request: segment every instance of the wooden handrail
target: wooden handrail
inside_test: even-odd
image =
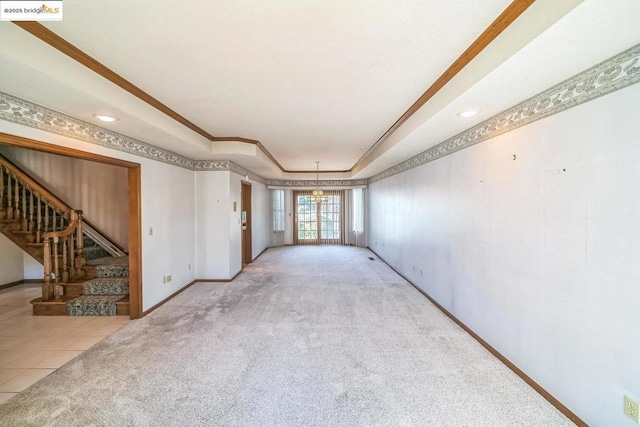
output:
[[[54,232],[47,232],[43,234],[43,239],[54,238],[61,238],[66,237],[72,234],[76,229],[79,223],[79,219],[78,215],[75,211],[71,210],[70,213],[69,223],[66,229]]]
[[[9,171],[20,180],[28,185],[34,193],[47,201],[55,208],[61,212],[68,214],[73,211],[73,209],[45,188],[5,157],[0,154],[0,165],[4,166]]]

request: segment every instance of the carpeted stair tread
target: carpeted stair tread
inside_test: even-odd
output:
[[[95,267],[97,276],[99,278],[129,278],[129,265],[99,265]]]
[[[129,278],[96,278],[83,283],[83,295],[120,295],[125,296],[129,294]]]
[[[67,302],[67,314],[70,316],[115,316],[117,311],[116,301],[126,297],[126,295],[84,295]]]
[[[108,252],[101,247],[99,246],[89,246],[84,248],[83,252],[85,259],[89,260],[94,259],[105,257],[109,255]]]
[[[106,256],[108,257],[99,258],[86,261],[88,265],[96,266],[109,265],[109,266],[114,265],[128,265],[129,260],[128,256],[118,257]]]

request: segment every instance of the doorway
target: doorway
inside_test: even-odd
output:
[[[343,191],[325,191],[326,201],[320,202],[314,201],[311,192],[307,191],[295,191],[294,196],[295,224],[294,245],[343,244],[343,235],[342,231],[343,223]]]
[[[252,214],[251,203],[251,184],[242,180],[241,197],[241,212],[242,234],[242,268],[252,262],[252,223],[251,218]]]
[[[128,192],[128,221],[129,281],[130,319],[139,319],[145,314],[142,310],[142,250],[141,245],[142,241],[141,212],[141,168],[140,164],[53,144],[0,132],[0,144],[19,147],[80,159],[98,162],[127,168]]]

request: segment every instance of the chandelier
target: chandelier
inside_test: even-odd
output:
[[[329,198],[325,195],[323,190],[319,188],[319,161],[316,161],[316,188],[312,191],[312,195],[310,197],[310,202],[313,203],[327,203],[328,199]]]

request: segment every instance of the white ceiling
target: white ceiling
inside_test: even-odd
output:
[[[353,1],[335,0],[311,1],[289,0],[268,1],[240,0],[199,2],[197,7],[178,7],[174,0],[139,0],[132,2],[106,1],[98,8],[88,2],[66,1],[64,21],[44,24],[49,28],[215,136],[239,136],[260,140],[287,170],[315,169],[315,160],[319,160],[325,169],[348,170],[357,160],[415,100],[475,39],[510,4],[509,0],[446,2],[439,0],[406,0],[401,2],[384,0]],[[110,25],[95,25],[106,21]]]
[[[441,2],[436,0],[303,2],[291,0],[260,2],[245,0],[200,2],[197,7],[184,8],[167,0],[103,1],[98,9],[89,2],[66,0],[63,21],[44,23],[47,27],[214,136],[238,136],[260,140],[286,170],[314,170],[317,159],[324,170],[348,170],[400,116],[511,2],[503,0]],[[588,67],[640,42],[640,32],[634,18],[640,15],[640,3],[636,0],[587,0],[572,10],[581,0],[539,0],[495,42],[437,97],[432,100],[352,177],[366,178],[422,151]],[[121,121],[105,127],[196,159],[229,159],[268,178],[315,178],[308,175],[283,174],[255,146],[239,143],[213,143],[146,104],[12,24],[0,22],[0,86],[1,90],[94,123],[93,112],[114,113]],[[459,119],[455,113],[470,106],[482,109],[480,116],[470,120]]]
[[[640,43],[640,27],[637,22],[640,12],[640,1],[614,0],[587,0],[520,50],[481,80],[425,121],[415,130],[371,163],[364,172],[356,173],[354,177],[370,176],[383,171],[434,146],[567,79],[635,45]],[[479,109],[481,113],[470,119],[458,117],[456,113],[473,108]]]

